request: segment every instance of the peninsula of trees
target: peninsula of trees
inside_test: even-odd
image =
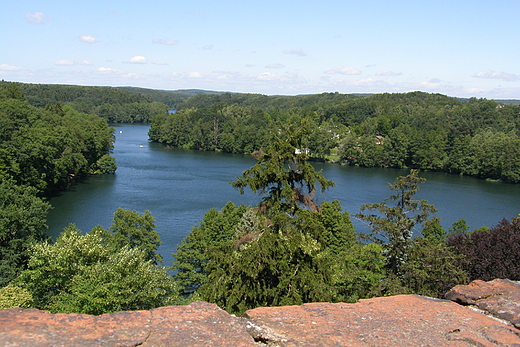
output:
[[[270,134],[279,132],[279,124],[295,124],[304,118],[308,123],[312,133],[301,145],[312,159],[369,167],[410,168],[424,170],[441,171],[515,183],[520,182],[520,105],[499,103],[484,99],[472,99],[465,101],[443,95],[413,92],[402,94],[382,94],[367,96],[345,95],[334,93],[288,97],[282,97],[238,94],[202,95],[195,96],[180,104],[176,113],[157,115],[153,118],[149,135],[151,140],[174,146],[210,151],[251,154],[268,143]]]

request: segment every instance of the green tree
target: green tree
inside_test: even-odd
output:
[[[237,232],[236,228],[241,222],[244,216],[251,208],[244,205],[237,206],[230,201],[219,211],[213,208],[205,214],[199,225],[195,226],[178,247],[173,255],[175,259],[172,268],[176,273],[174,277],[180,288],[182,295],[186,296],[191,295],[207,280],[207,264],[210,258],[207,252],[210,248],[216,247],[235,238]]]
[[[284,215],[279,215],[275,222],[278,230],[285,223],[287,228],[277,231],[268,231],[257,234],[257,238],[248,243],[240,242],[237,248],[236,243],[230,242],[210,252],[211,260],[208,265],[209,272],[207,282],[197,291],[201,298],[217,304],[228,312],[241,313],[248,309],[260,306],[275,306],[297,304],[314,301],[334,301],[333,291],[330,285],[325,280],[331,273],[330,260],[318,256],[320,252],[320,244],[310,236],[289,228],[290,220],[282,220]]]
[[[340,284],[346,267],[354,263],[341,261],[350,248],[357,244],[348,212],[342,212],[339,202],[316,204],[312,197],[318,181],[323,190],[333,183],[326,180],[307,163],[300,151],[305,132],[301,129],[295,132],[290,128],[283,138],[278,137],[259,158],[259,162],[238,179],[236,186],[242,190],[247,185],[251,190],[268,193],[258,208],[257,216],[245,214],[236,227],[235,238],[207,249],[209,260],[206,265],[207,277],[197,292],[198,297],[216,303],[230,312],[241,313],[245,310],[259,306],[288,305],[316,301],[338,301],[346,296]]]
[[[166,268],[157,266],[149,257],[149,251],[137,247],[131,248],[126,244],[119,246],[119,242],[112,242],[111,235],[101,228],[97,227],[84,235],[73,224],[63,231],[54,244],[42,243],[33,245],[28,266],[13,283],[26,289],[32,295],[36,307],[54,312],[67,312],[99,314],[124,310],[135,310],[148,309],[177,303],[179,299],[176,286]]]
[[[30,293],[25,289],[21,287],[12,284],[8,284],[8,285],[0,289],[0,310],[12,308],[29,308],[33,303],[33,299]]]
[[[355,239],[354,229],[347,212],[340,212],[341,207],[337,201],[321,203],[319,211],[299,209],[294,216],[283,213],[276,214],[262,222],[255,222],[255,218],[243,219],[238,224],[235,230],[240,231],[235,238],[208,250],[207,277],[197,293],[199,298],[215,303],[230,312],[240,314],[246,310],[259,306],[271,306],[301,304],[306,302],[325,301],[354,301],[368,293],[370,289],[362,288],[361,283],[368,284],[377,283],[382,276],[383,263],[381,250],[370,249],[361,246]]]
[[[115,211],[111,227],[109,228],[110,235],[107,239],[111,246],[115,248],[121,248],[125,247],[142,249],[148,259],[156,263],[163,263],[161,255],[156,253],[161,243],[160,237],[158,233],[155,229],[155,220],[150,211],[145,210],[143,216],[135,211],[126,210],[119,208]]]
[[[17,83],[9,83],[5,89],[6,93],[5,94],[7,98],[21,100],[25,100],[24,92],[20,89],[20,85]]]
[[[322,192],[335,183],[324,178],[321,172],[316,172],[311,164],[307,161],[308,157],[303,146],[304,140],[308,134],[308,130],[305,125],[296,128],[292,124],[283,129],[281,136],[273,135],[273,142],[260,153],[257,164],[249,169],[245,170],[242,176],[238,177],[236,181],[232,182],[232,186],[239,189],[242,194],[246,186],[255,193],[267,194],[262,201],[263,206],[274,213],[284,212],[293,213],[302,206],[306,206],[313,210],[317,209],[314,197],[318,184]]]
[[[359,219],[366,222],[372,230],[369,234],[361,236],[377,243],[384,244],[387,252],[387,264],[392,273],[398,276],[402,276],[402,266],[408,259],[409,248],[411,247],[414,230],[418,225],[425,225],[430,219],[430,214],[435,213],[436,209],[425,200],[414,200],[413,197],[419,189],[419,184],[425,182],[425,179],[418,176],[418,170],[411,170],[409,175],[398,177],[393,184],[389,184],[389,189],[397,192],[382,202],[362,205],[360,213],[355,215]],[[377,212],[368,214],[364,211]]]
[[[28,260],[28,250],[32,243],[41,242],[47,238],[43,232],[47,227],[46,222],[47,213],[51,208],[50,204],[37,197],[37,189],[33,187],[18,186],[11,180],[6,180],[0,183],[0,287],[7,285],[19,272],[25,268]]]
[[[470,229],[465,219],[461,219],[453,223],[451,228],[449,228],[449,234],[452,235],[463,234],[467,233]]]
[[[147,310],[163,306],[175,305],[180,302],[177,292],[177,287],[165,268],[158,267],[148,259],[146,254],[142,249],[125,247],[111,254],[104,262],[97,262],[87,267],[81,269],[81,273],[74,275],[70,280],[65,291],[61,292],[51,304],[50,310],[54,312],[75,312],[100,315],[104,313],[128,310]]]
[[[419,236],[414,239],[407,255],[407,261],[401,266],[402,278],[402,283],[414,293],[427,296],[442,298],[448,290],[459,284],[467,284],[468,280],[468,275],[464,268],[464,256],[458,255],[445,243],[445,235],[433,234],[428,235]]]
[[[108,154],[104,154],[96,163],[96,169],[93,173],[102,174],[113,174],[117,170],[117,166],[115,160],[116,159]]]

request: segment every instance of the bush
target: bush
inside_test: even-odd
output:
[[[506,219],[502,220],[497,226],[489,230],[477,230],[471,233],[456,234],[449,237],[447,243],[456,253],[465,255],[466,259],[465,267],[469,274],[471,280],[478,279],[488,281],[497,278],[505,278],[513,280],[520,280],[520,217],[516,217],[510,221]]]

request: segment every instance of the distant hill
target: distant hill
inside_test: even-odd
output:
[[[498,103],[505,104],[512,104],[519,105],[520,103],[520,99],[489,99]],[[459,98],[460,101],[466,102],[470,101],[471,98]]]
[[[134,87],[118,87],[118,89],[121,89],[135,95],[140,95],[145,97],[153,101],[161,102],[167,105],[172,109],[176,109],[177,105],[196,95],[220,95],[226,93],[224,92],[212,91],[196,89],[163,90],[142,88]]]
[[[314,103],[330,103],[355,98],[369,97],[376,94],[370,93],[360,93],[342,94],[337,92],[314,94],[304,94],[292,96],[282,95],[269,95],[250,93],[238,93],[197,89],[162,90],[127,86],[122,87],[89,86],[71,85],[18,83],[30,103],[34,106],[40,107],[58,102],[66,104],[70,104],[80,111],[85,112],[104,103],[115,104],[160,102],[167,105],[169,109],[177,109],[189,107],[206,107],[216,102],[236,103],[247,106],[255,106],[264,108],[298,106],[308,105]],[[520,105],[520,99],[491,99],[499,103]],[[1,80],[0,86],[4,86],[12,82]],[[463,102],[467,102],[471,98],[456,98]]]
[[[493,100],[499,103],[506,104],[513,104],[518,105],[520,104],[520,100],[516,99],[495,99]]]

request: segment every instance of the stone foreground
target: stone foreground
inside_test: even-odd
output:
[[[334,303],[313,303],[296,306],[257,308],[246,312],[243,319],[230,315],[213,304],[197,302],[184,306],[166,307],[145,311],[121,312],[96,316],[77,314],[53,314],[33,309],[12,309],[0,311],[0,346],[256,346],[268,344],[278,346],[520,346],[520,283],[506,280],[495,280],[490,282],[476,281],[467,286],[456,286],[446,295],[451,301],[434,299],[415,295],[402,295],[361,300],[356,304]]]

